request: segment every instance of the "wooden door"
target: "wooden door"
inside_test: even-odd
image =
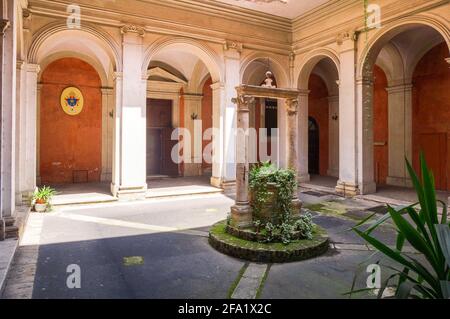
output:
[[[172,100],[147,99],[147,176],[158,175],[178,176],[178,164],[173,161],[171,157],[172,148],[176,145],[177,141],[171,141],[171,135],[173,130],[172,125]]]
[[[447,172],[446,168],[447,148],[447,133],[421,133],[419,139],[419,149],[424,153],[428,166],[432,171],[434,176],[436,188],[439,190],[447,190]]]
[[[161,129],[155,128],[147,128],[147,176],[163,174],[161,172],[162,149],[161,136]]]

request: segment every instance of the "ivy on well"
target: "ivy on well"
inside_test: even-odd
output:
[[[309,213],[304,215],[299,218],[294,220],[292,216],[293,211],[292,200],[297,189],[296,175],[294,171],[289,169],[278,169],[272,164],[267,162],[259,165],[256,165],[251,169],[249,177],[249,185],[252,195],[252,199],[251,203],[253,211],[254,221],[254,227],[257,233],[264,235],[264,242],[282,242],[288,245],[292,240],[294,235],[300,233],[301,238],[308,239],[312,239],[313,226],[312,217]],[[268,208],[272,210],[272,221],[261,222],[261,211]],[[271,198],[272,195],[269,190],[269,184],[275,185],[276,189],[275,198]],[[269,203],[272,206],[268,207]]]

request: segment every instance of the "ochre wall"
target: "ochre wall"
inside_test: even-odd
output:
[[[444,42],[429,51],[421,60],[416,67],[413,78],[413,164],[417,170],[419,167],[419,152],[423,150],[429,165],[433,170],[435,177],[437,188],[443,190],[450,190],[450,151],[450,133],[450,71],[449,66],[444,59],[449,57],[449,50]]]
[[[315,119],[319,127],[319,136],[320,140],[319,151],[319,171],[320,175],[325,176],[327,175],[329,160],[329,110],[328,91],[325,83],[317,74],[311,74],[309,81],[309,116]]]
[[[50,64],[43,72],[41,80],[42,84],[40,107],[40,173],[42,184],[65,183],[73,183],[73,171],[87,171],[88,182],[100,182],[101,169],[102,100],[101,89],[101,80],[95,69],[87,63],[81,60],[73,58],[63,58]],[[70,86],[74,86],[80,89],[84,97],[84,107],[81,113],[76,116],[67,115],[63,110],[60,104],[60,97],[63,90]]]
[[[388,136],[389,132],[388,121],[388,94],[386,90],[388,84],[386,75],[380,67],[376,66],[374,68],[374,87],[373,108],[374,118],[373,116],[374,126],[374,174],[375,180],[378,185],[385,185],[388,174]]]
[[[212,91],[211,87],[212,83],[212,79],[210,77],[205,83],[203,88],[202,111],[201,115],[202,123],[202,128],[203,134],[208,129],[212,128],[212,100]],[[208,170],[212,169],[212,164],[205,162],[205,158],[203,157],[202,170]],[[203,152],[208,144],[212,143],[212,140],[203,140]]]

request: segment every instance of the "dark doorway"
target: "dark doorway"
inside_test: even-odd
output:
[[[172,149],[179,141],[171,141],[171,135],[173,130],[172,123],[172,100],[147,99],[147,176],[163,175],[172,176],[178,176],[178,165],[171,158],[171,153]]]
[[[316,120],[309,116],[309,148],[308,146],[309,153],[309,174],[314,174],[319,175],[319,160],[320,156],[319,139],[319,127]]]
[[[278,127],[278,105],[277,100],[270,99],[266,99],[265,102],[265,127],[267,130],[267,154],[273,155],[272,148],[272,129],[277,129]]]

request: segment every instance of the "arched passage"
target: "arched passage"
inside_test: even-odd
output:
[[[339,90],[338,86],[339,74],[339,64],[337,56],[331,51],[323,49],[312,53],[305,57],[300,65],[297,84],[301,92],[300,101],[305,107],[300,108],[299,119],[299,162],[300,176],[302,181],[309,181],[312,175],[318,175],[331,177],[335,180],[339,175]],[[311,149],[309,144],[313,142],[310,134],[308,122],[309,117],[314,118],[319,129],[320,135],[318,146],[319,152],[318,158],[308,155]],[[308,163],[313,159],[319,161],[316,163]],[[311,170],[312,167],[318,167],[314,170]]]
[[[412,94],[414,87],[411,74],[418,60],[417,56],[422,56],[433,45],[441,42],[448,57],[448,48],[442,35],[443,34],[438,26],[434,27],[427,23],[409,23],[401,22],[398,26],[386,28],[373,38],[361,58],[364,62],[359,65],[360,79],[358,86],[358,109],[361,116],[358,120],[361,128],[358,148],[361,150],[358,159],[359,163],[358,178],[361,193],[370,193],[375,191],[377,183],[399,186],[410,186],[411,182],[407,172],[404,159],[408,158],[412,162],[416,161],[413,151],[414,145],[412,129],[413,125]],[[387,173],[385,180],[378,175],[383,169],[383,165],[378,167],[376,149],[382,147],[381,143],[386,143],[388,156]],[[378,141],[377,128],[383,123],[378,120],[380,116],[387,119],[388,128],[386,141]],[[383,116],[380,102],[384,99],[388,100]],[[441,56],[440,68],[445,64],[445,60]],[[379,80],[385,75],[385,80]],[[448,64],[446,70],[442,72],[448,71]]]
[[[143,66],[147,75],[147,174],[152,175],[158,171],[160,175],[183,176],[195,176],[220,177],[221,171],[220,163],[215,161],[211,150],[220,151],[220,136],[213,134],[213,127],[220,128],[221,123],[220,106],[222,85],[220,84],[223,77],[219,59],[212,49],[201,43],[188,39],[178,38],[170,39],[165,38],[151,46],[146,53]],[[177,128],[180,129],[178,141],[183,143],[183,150],[179,152],[178,158],[173,159],[171,151],[175,145],[170,136]],[[159,159],[152,155],[156,149],[166,158],[165,163],[170,162],[170,170],[163,168],[150,170]],[[161,112],[169,114],[171,120],[162,127],[156,118]],[[161,129],[171,133],[166,134],[158,134]],[[158,108],[158,103],[163,106]],[[162,140],[157,136],[163,136]]]

